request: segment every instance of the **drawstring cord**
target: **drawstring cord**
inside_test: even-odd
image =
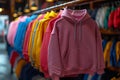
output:
[[[79,41],[83,40],[82,39],[82,23],[80,21],[80,26],[79,29],[80,31],[79,34],[80,32],[79,37]]]
[[[75,26],[74,30],[75,28],[74,33],[74,39],[76,42],[76,38],[77,28],[77,24],[75,22]]]
[[[82,24],[80,20],[80,27],[78,27],[79,32],[78,35],[79,35],[78,38],[80,42],[82,39]],[[74,30],[74,40],[76,40],[77,36],[76,37],[77,33],[77,23],[75,23],[74,26],[75,27]]]

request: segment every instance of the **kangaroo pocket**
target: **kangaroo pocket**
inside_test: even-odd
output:
[[[65,61],[63,61],[65,70],[82,70],[80,69],[85,70],[89,70],[87,69],[91,70],[95,69],[96,63],[97,62],[93,60],[95,60],[95,57],[91,57],[94,55],[91,53],[95,53],[94,52],[86,47],[86,49],[81,49],[83,48],[79,49],[81,48],[70,49],[68,50],[66,55],[63,60]]]

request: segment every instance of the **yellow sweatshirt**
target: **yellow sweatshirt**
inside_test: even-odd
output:
[[[16,67],[15,68],[15,72],[17,77],[19,78],[21,73],[21,71],[23,67],[26,63],[27,62],[23,59],[20,59],[18,62]]]
[[[35,65],[36,63],[36,68],[40,69],[40,51],[42,43],[42,42],[44,35],[45,32],[48,25],[49,21],[55,17],[57,17],[57,13],[56,13],[53,11],[52,11],[48,14],[50,15],[41,20],[40,21],[39,27],[37,29],[36,38],[35,36],[35,40],[34,44],[35,42],[34,46],[35,50],[34,48],[34,52],[36,56],[36,61]]]
[[[31,62],[32,62],[31,58],[33,57],[30,55],[32,49],[31,45],[32,47],[32,35],[34,31],[34,27],[35,27],[37,20],[38,22],[39,17],[43,16],[41,15],[40,15],[33,21],[32,28],[30,34],[30,36],[28,48],[28,54],[30,61]]]
[[[104,53],[104,57],[105,65],[107,62],[107,67],[111,66],[110,65],[110,52],[112,45],[113,42],[112,41],[108,41],[105,48]]]
[[[29,58],[31,58],[32,60],[31,60],[31,63],[34,63],[32,64],[35,67],[35,62],[36,62],[36,55],[35,54],[36,47],[34,46],[35,43],[34,42],[36,42],[36,40],[35,39],[36,37],[39,37],[36,34],[38,34],[38,31],[36,30],[36,27],[39,27],[39,24],[41,20],[37,20],[34,22],[33,27],[32,27],[31,36],[30,37],[29,47],[28,50],[30,54],[31,54]],[[43,18],[43,19],[49,15],[49,13],[46,14]],[[32,39],[34,42],[32,42]],[[34,38],[34,41],[33,38]],[[33,37],[33,36],[35,36]],[[36,30],[36,31],[35,30]],[[34,34],[34,35],[33,34]]]
[[[118,62],[120,58],[120,42],[119,40],[116,44],[116,61]]]

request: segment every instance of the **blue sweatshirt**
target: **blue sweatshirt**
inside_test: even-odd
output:
[[[116,58],[116,52],[115,48],[116,44],[116,40],[114,40],[113,43],[110,53],[110,62],[111,66],[114,66],[115,67],[117,63]]]
[[[32,15],[31,17],[27,18],[25,22],[21,22],[18,27],[14,41],[14,47],[20,54],[20,56],[24,56],[22,54],[22,48],[24,40],[25,35],[27,28],[28,24],[38,16],[36,15]]]
[[[102,42],[103,52],[105,48],[107,43],[107,40],[103,40]]]

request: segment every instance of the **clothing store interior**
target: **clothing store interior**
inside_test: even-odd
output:
[[[120,22],[120,0],[0,0],[0,80],[120,80]]]

